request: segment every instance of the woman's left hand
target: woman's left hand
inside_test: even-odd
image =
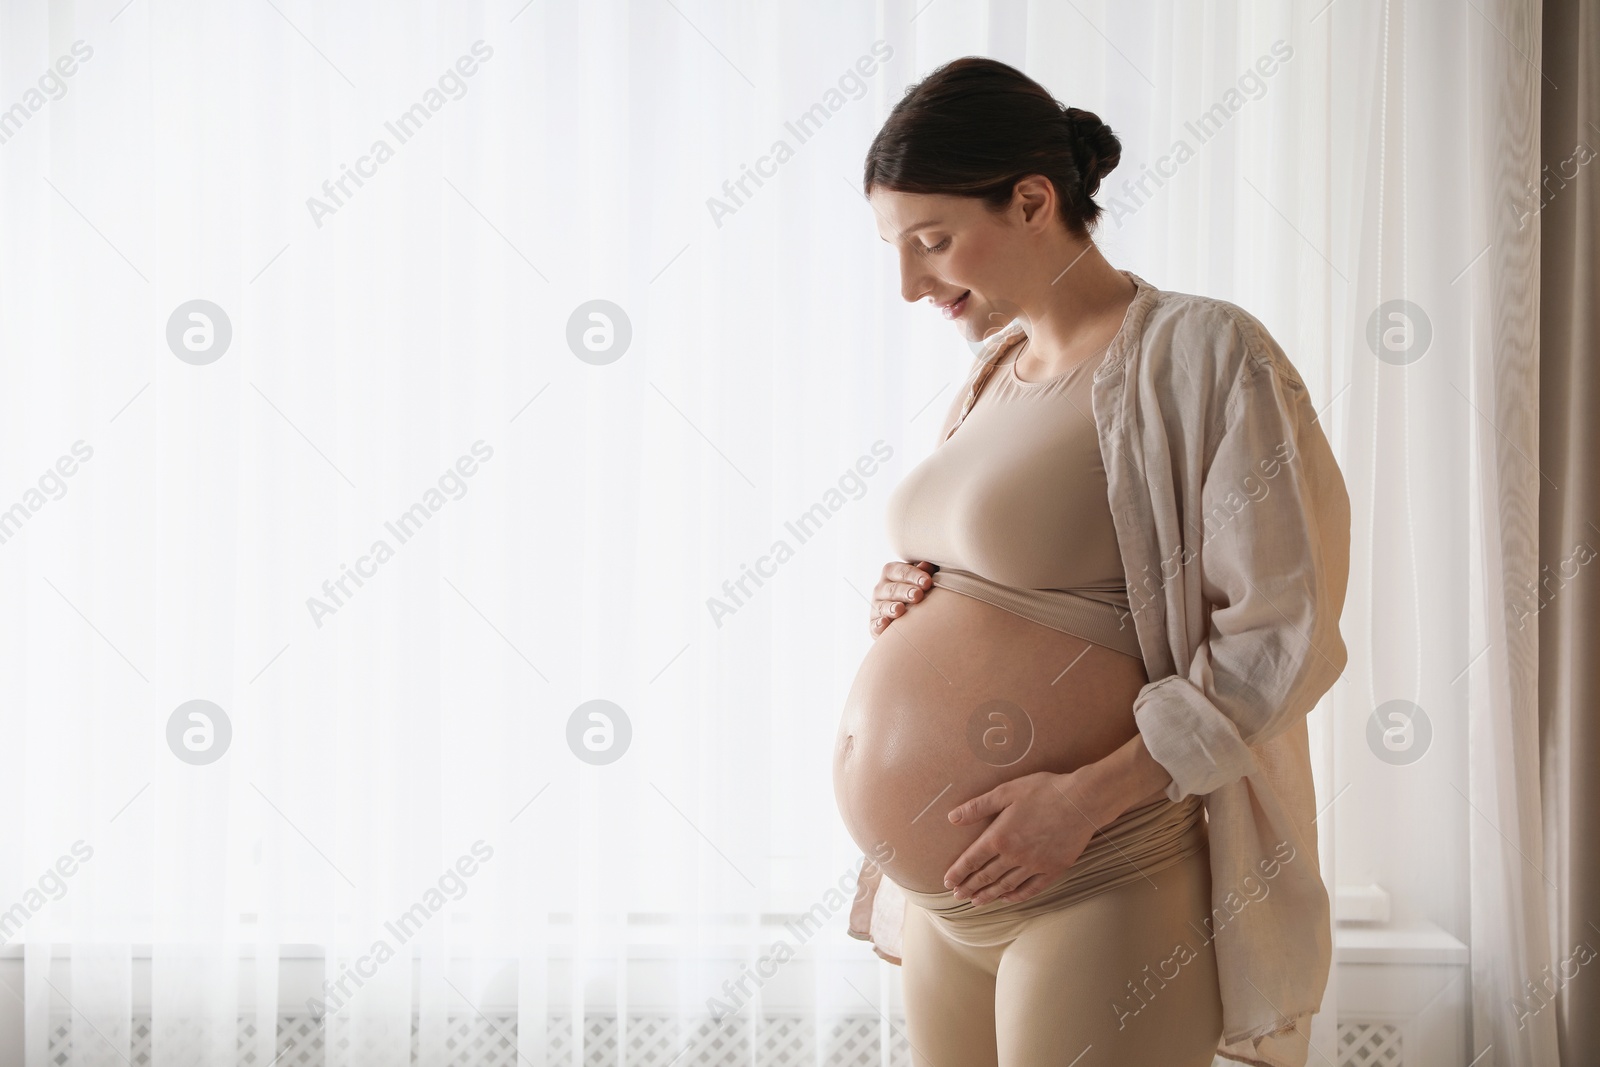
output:
[[[969,825],[989,816],[998,816],[955,862],[946,874],[945,884],[959,899],[970,897],[976,905],[998,898],[1010,902],[1025,900],[1052,884],[1075,863],[1105,818],[1083,792],[1083,781],[1073,773],[1038,772],[1004,782],[950,811],[949,818],[955,825]]]

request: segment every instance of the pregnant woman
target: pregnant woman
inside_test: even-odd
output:
[[[847,698],[834,755],[835,796],[848,831],[867,855],[850,931],[902,966],[908,1041],[918,1067],[1205,1066],[1217,1055],[1247,1063],[1302,1067],[1331,961],[1328,899],[1320,877],[1305,715],[1342,672],[1347,654],[1337,626],[1347,581],[1349,512],[1343,481],[1296,369],[1258,321],[1228,302],[1161,290],[1105,261],[1088,234],[1102,209],[1091,198],[1119,157],[1119,140],[1094,114],[1062,107],[1039,85],[1006,64],[971,56],[945,65],[906,93],[870,147],[863,182],[882,237],[897,250],[903,298],[930,300],[980,350],[928,457],[905,476],[886,503],[890,542],[903,559],[886,565],[873,598],[870,647]]]

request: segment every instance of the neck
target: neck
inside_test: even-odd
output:
[[[1092,243],[1068,244],[1064,261],[1021,308],[1028,327],[1029,339],[1024,353],[1037,375],[1048,376],[1063,372],[1106,347],[1118,332],[1128,307],[1137,292],[1137,285],[1109,264]]]

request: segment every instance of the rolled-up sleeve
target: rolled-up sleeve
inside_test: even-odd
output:
[[[1264,330],[1247,339],[1243,329],[1239,343],[1257,348],[1243,360],[1228,398],[1221,437],[1204,474],[1200,496],[1199,552],[1187,545],[1183,572],[1198,568],[1204,623],[1188,664],[1144,687],[1134,700],[1134,716],[1149,753],[1173,778],[1165,794],[1175,802],[1188,794],[1205,794],[1256,770],[1250,746],[1267,741],[1308,713],[1340,676],[1348,657],[1339,627],[1349,567],[1349,503],[1344,481],[1301,379]]]

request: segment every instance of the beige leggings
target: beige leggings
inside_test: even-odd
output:
[[[1205,933],[1211,907],[1209,857],[1199,796],[1172,803],[1164,798],[1128,813],[1096,835],[1078,862],[1059,881],[1033,897],[1016,903],[956,901],[952,894],[907,892],[902,945],[902,983],[913,1064],[929,1067],[1210,1067],[1223,1026],[1214,948]]]

